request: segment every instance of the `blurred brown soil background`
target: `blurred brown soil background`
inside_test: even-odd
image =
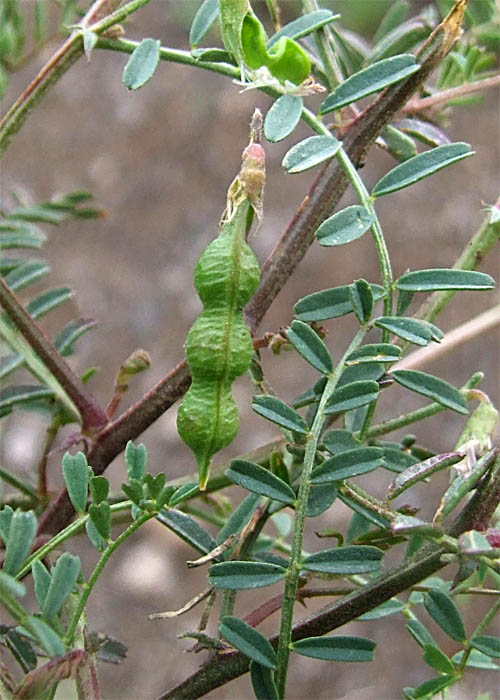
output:
[[[45,326],[54,330],[77,314],[96,317],[100,326],[79,342],[73,365],[80,372],[93,365],[100,369],[89,385],[104,404],[110,400],[115,373],[122,361],[139,346],[151,352],[153,367],[134,381],[122,407],[130,405],[183,358],[183,342],[200,306],[192,285],[192,270],[202,250],[216,234],[228,184],[239,169],[241,152],[247,142],[249,117],[256,105],[266,112],[272,101],[255,90],[239,94],[239,88],[223,77],[177,65],[161,63],[153,79],[138,92],[127,92],[120,79],[127,56],[97,50],[88,62],[81,59],[49,94],[11,145],[0,166],[1,193],[17,188],[36,201],[79,189],[88,189],[108,215],[102,220],[72,222],[53,229],[44,253],[52,264],[51,286],[69,285],[77,291],[72,310],[58,310]],[[100,580],[88,608],[90,627],[112,634],[128,645],[128,658],[120,668],[101,664],[102,696],[107,700],[145,700],[159,695],[200,665],[202,655],[184,654],[190,643],[175,636],[196,628],[199,611],[168,621],[147,621],[148,613],[178,608],[206,585],[205,570],[187,571],[185,563],[194,553],[157,522],[151,522],[123,546]],[[484,217],[483,205],[497,198],[499,167],[498,93],[488,95],[482,104],[457,109],[451,116],[448,132],[453,140],[470,142],[477,155],[409,189],[381,199],[377,206],[397,277],[407,269],[450,266]],[[330,664],[294,657],[289,680],[289,699],[321,698],[355,700],[400,698],[402,685],[416,685],[432,676],[400,618],[390,617],[377,623],[354,623],[340,633],[370,636],[379,642],[374,664]],[[259,335],[289,324],[296,299],[310,292],[363,278],[378,283],[380,273],[369,236],[331,251],[314,245],[261,324]],[[268,162],[264,222],[254,246],[262,263],[279,239],[314,178],[314,173],[287,176],[279,165],[286,150],[310,132],[304,126],[280,144],[265,144]],[[460,387],[476,369],[486,373],[482,388],[498,403],[498,333],[490,332],[424,368]],[[158,0],[139,12],[127,26],[127,37],[139,39],[150,35],[169,47],[188,48],[188,24],[200,2],[192,0]],[[194,471],[194,458],[175,433],[175,406],[141,437],[149,449],[151,470],[175,477]],[[1,464],[27,472],[39,457],[46,424],[29,414],[17,414],[5,424]],[[315,377],[292,352],[275,357],[263,351],[263,363],[276,393],[287,401],[310,386]],[[464,420],[448,411],[433,421],[412,427],[419,442],[441,452],[454,446]],[[438,321],[446,332],[496,303],[497,292],[461,293]],[[220,456],[219,463],[277,436],[272,427],[244,408],[239,440]],[[52,43],[15,75],[2,105],[2,114],[58,45]],[[413,489],[408,497],[425,518],[433,513],[447,479],[446,474],[429,486]],[[473,698],[479,690],[498,693],[493,672],[471,671],[460,690],[452,691],[450,698]],[[386,393],[379,418],[394,416],[423,404],[416,396],[393,388]],[[356,325],[348,318],[325,323],[330,350],[338,358]],[[327,526],[346,529],[348,511],[336,505],[327,515],[311,523],[306,544],[309,550],[320,548],[313,532]],[[395,163],[384,153],[372,148],[362,175],[369,187]],[[252,697],[248,676],[209,694],[213,699]],[[87,574],[97,557],[83,536],[71,543],[71,551],[80,554]],[[243,614],[275,592],[275,588],[239,597],[236,614]],[[364,482],[376,493],[382,495],[391,475],[378,473]],[[122,456],[106,472],[116,489],[125,478]],[[54,453],[50,465],[50,487],[59,488],[61,453]],[[238,381],[235,394],[243,407],[253,391],[247,377]],[[493,252],[481,269],[498,277],[498,255]],[[453,653],[456,647],[430,622],[429,626],[446,651]],[[464,612],[471,622],[477,617],[480,600]],[[265,633],[276,630],[277,614],[261,628]],[[382,12],[387,3],[372,3],[371,15]],[[56,698],[73,697],[64,685]],[[230,492],[238,502],[242,491],[235,488]],[[292,16],[295,3],[282,3]],[[355,201],[348,192],[341,206]],[[309,603],[309,612],[326,602]],[[357,3],[361,17],[368,5]],[[335,5],[342,12],[349,3]]]

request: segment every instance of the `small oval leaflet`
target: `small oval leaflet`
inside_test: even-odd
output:
[[[418,70],[420,66],[416,63],[415,56],[408,54],[403,54],[379,61],[352,75],[348,78],[332,93],[324,100],[320,107],[320,114],[326,114],[382,90],[386,87],[402,80]]]
[[[309,429],[307,425],[300,415],[283,401],[273,396],[259,395],[254,397],[252,407],[254,411],[268,420],[277,424],[286,429],[308,435]]]
[[[37,526],[37,521],[33,511],[28,511],[24,512],[17,508],[11,517],[8,540],[6,546],[5,556],[3,570],[6,573],[15,576],[18,572],[29,553],[36,534]]]
[[[437,147],[409,159],[397,166],[386,174],[375,186],[372,191],[372,197],[379,197],[404,188],[413,184],[431,175],[439,170],[474,154],[469,144],[462,142],[458,142]]]
[[[264,122],[264,134],[266,139],[271,142],[278,142],[282,140],[292,133],[300,120],[303,106],[303,101],[301,97],[290,95],[283,95],[277,100],[276,100],[268,112]]]
[[[285,155],[282,162],[283,167],[291,174],[302,172],[315,166],[332,157],[337,153],[341,146],[341,142],[332,136],[312,136],[300,142],[291,148]]]
[[[259,700],[279,700],[277,691],[273,676],[272,670],[252,660],[249,667],[252,685],[256,699]]]
[[[468,290],[475,291],[488,290],[494,288],[495,284],[494,280],[490,275],[480,272],[468,270],[450,269],[426,269],[407,273],[401,277],[396,282],[396,287],[401,290],[417,292],[423,292],[447,290]]]
[[[245,460],[239,459],[232,462],[230,467],[226,472],[227,477],[235,483],[253,492],[284,503],[291,504],[295,502],[295,494],[292,488],[286,483],[267,469],[255,463]]]
[[[81,565],[79,557],[71,555],[69,552],[64,552],[59,558],[56,563],[52,568],[52,574],[50,583],[45,598],[42,611],[45,618],[49,620],[59,613],[65,601],[72,591],[78,577]]]
[[[399,612],[405,609],[405,604],[396,598],[392,598],[373,609],[357,618],[358,621],[368,621],[383,618]]]
[[[366,324],[369,320],[373,311],[374,305],[374,300],[370,285],[364,279],[360,279],[353,282],[350,286],[350,297],[354,312],[361,324]]]
[[[500,637],[485,635],[478,636],[475,636],[470,642],[471,646],[490,657],[500,658]]]
[[[344,429],[332,429],[325,433],[322,438],[321,441],[329,452],[333,455],[339,454],[346,451],[361,447],[361,443],[354,437],[352,432]]]
[[[157,516],[157,520],[166,526],[174,532],[182,539],[202,554],[206,554],[211,551],[216,547],[216,542],[211,536],[198,522],[188,515],[172,508],[168,510],[164,510]]]
[[[383,464],[383,449],[376,447],[359,447],[341,452],[328,459],[324,462],[312,472],[311,483],[316,484],[333,482],[352,477],[372,471]]]
[[[432,29],[431,23],[422,17],[411,18],[396,27],[382,37],[373,48],[369,57],[369,61],[378,61],[388,57],[407,52],[412,50],[430,34]]]
[[[192,22],[189,35],[189,42],[192,48],[194,48],[198,46],[217,18],[219,13],[218,0],[204,0],[195,15]]]
[[[272,669],[276,669],[276,654],[269,640],[247,623],[242,620],[232,616],[223,616],[219,629],[222,636],[226,638],[231,644],[249,658],[266,667]]]
[[[430,398],[439,403],[459,413],[464,414],[468,414],[467,402],[463,395],[456,388],[439,378],[429,374],[415,370],[396,370],[390,374],[399,384],[415,392]]]
[[[321,373],[327,375],[333,371],[333,362],[329,352],[325,344],[318,334],[307,324],[299,320],[294,320],[287,333],[288,339],[307,362]]]
[[[62,468],[64,481],[71,501],[76,511],[81,514],[86,510],[88,491],[88,483],[89,479],[87,459],[83,452],[79,452],[73,455],[68,452],[63,456],[62,463]]]
[[[432,338],[432,331],[429,324],[420,320],[402,317],[385,316],[377,318],[374,322],[375,325],[394,334],[403,339],[417,345],[424,346],[428,345]]]
[[[306,322],[317,321],[340,317],[353,311],[352,305],[350,299],[349,286],[341,286],[324,290],[309,295],[299,300],[295,306],[295,314],[301,320]],[[374,300],[377,301],[385,296],[385,290],[379,285],[372,284],[371,288],[374,295]]]
[[[424,654],[423,659],[428,665],[442,673],[455,674],[455,667],[447,655],[438,647],[433,644],[424,645]]]
[[[153,75],[159,62],[160,52],[160,40],[155,40],[151,38],[147,38],[142,40],[132,53],[123,71],[123,84],[130,90],[135,90],[143,86]]]
[[[317,230],[316,236],[320,244],[326,246],[336,246],[343,245],[359,238],[368,230],[373,223],[373,218],[371,214],[365,207],[358,205],[352,205],[338,212],[324,221]]]
[[[335,15],[329,10],[322,9],[308,13],[292,21],[284,26],[269,39],[268,48],[275,44],[281,37],[285,36],[296,40],[307,35],[338,18],[340,15]]]
[[[379,390],[379,386],[376,381],[364,380],[346,384],[335,391],[328,402],[324,412],[326,416],[335,413],[349,411],[358,408],[374,401],[378,398]],[[367,368],[367,365],[362,366]]]
[[[291,644],[291,649],[295,652],[308,657],[324,660],[344,662],[368,662],[373,660],[374,652],[376,646],[376,642],[367,638],[357,637],[338,636],[334,637],[312,637],[303,639]]]
[[[367,344],[362,346],[357,350],[350,354],[347,360],[347,364],[353,363],[378,362],[395,362],[399,360],[402,352],[401,347],[388,343],[380,343],[376,344]]]
[[[450,596],[444,591],[434,588],[427,593],[424,599],[424,605],[428,613],[447,635],[456,641],[463,642],[466,638],[466,633],[461,614]]]
[[[210,567],[209,572],[210,583],[216,588],[232,590],[239,590],[250,589],[267,586],[275,583],[283,579],[286,573],[286,569],[275,564],[243,561],[229,561],[215,564]]]
[[[381,568],[381,560],[384,554],[383,551],[375,547],[359,545],[354,545],[324,550],[311,555],[305,558],[302,566],[305,570],[336,574],[349,574],[366,573],[376,571]]]

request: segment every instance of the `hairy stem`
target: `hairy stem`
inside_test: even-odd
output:
[[[311,483],[310,479],[317,447],[325,419],[324,410],[335,389],[344,368],[345,360],[361,343],[366,333],[366,329],[360,329],[345,352],[342,358],[329,378],[321,397],[313,424],[307,440],[299,490],[295,510],[295,519],[293,541],[289,564],[285,579],[285,588],[277,656],[277,667],[275,679],[279,697],[284,699],[289,658],[294,606],[296,598],[302,561],[302,550],[304,533]]]

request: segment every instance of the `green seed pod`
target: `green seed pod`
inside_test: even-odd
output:
[[[246,236],[253,212],[261,203],[262,193],[253,191],[253,185],[247,189],[246,167],[248,158],[244,151],[242,171],[229,188],[228,203],[219,236],[204,251],[196,267],[194,275],[195,286],[203,305],[203,311],[191,328],[186,341],[186,354],[192,377],[192,384],[179,408],[177,426],[180,437],[193,451],[197,460],[201,490],[206,487],[211,460],[215,453],[230,444],[237,434],[239,426],[238,410],[231,392],[231,383],[248,369],[254,352],[251,334],[244,321],[242,307],[248,303],[259,286],[260,272],[257,258],[246,242]],[[253,147],[258,147],[254,133],[251,138]],[[262,150],[262,182],[263,186],[263,154]]]

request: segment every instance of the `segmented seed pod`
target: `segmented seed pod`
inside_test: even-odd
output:
[[[179,408],[177,422],[178,434],[194,453],[198,464],[200,489],[205,489],[208,480],[210,465],[213,455],[233,441],[239,429],[239,413],[231,392],[232,383],[248,369],[254,352],[251,334],[244,321],[242,310],[257,290],[260,280],[259,262],[245,240],[253,212],[261,210],[264,164],[262,147],[254,142],[248,148],[257,146],[262,151],[250,160],[252,186],[247,189],[248,154],[244,151],[242,171],[228,189],[228,206],[219,235],[204,251],[195,269],[194,283],[203,305],[203,311],[190,329],[186,343],[186,354],[192,377],[192,384]],[[255,185],[260,178],[260,191]]]

